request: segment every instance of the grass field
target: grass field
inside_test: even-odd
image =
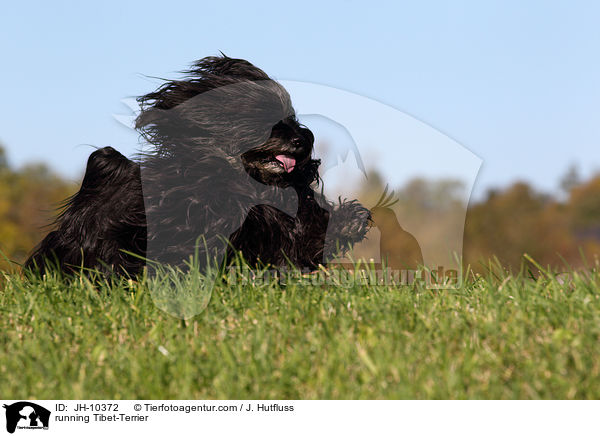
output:
[[[5,274],[0,285],[0,398],[129,399],[238,399],[535,399],[600,398],[600,275],[597,271],[558,279],[548,272],[535,280],[523,276],[490,273],[485,276],[470,276],[460,290],[430,290],[413,286],[386,287],[356,285],[350,288],[318,286],[240,283],[216,285],[207,308],[199,315],[186,321],[167,315],[154,305],[146,281],[91,284],[87,279],[60,279],[52,277],[27,281],[14,274]]]

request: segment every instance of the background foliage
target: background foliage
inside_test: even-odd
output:
[[[49,230],[48,226],[56,214],[56,210],[63,200],[76,191],[77,187],[74,183],[66,181],[51,171],[44,164],[32,164],[19,169],[14,169],[9,166],[4,149],[0,145],[0,252],[3,256],[0,260],[0,269],[12,268],[16,265],[6,259],[19,263],[24,261],[29,253],[33,248]]]
[[[464,260],[478,270],[491,259],[496,258],[508,269],[518,269],[523,261],[523,254],[527,253],[543,265],[561,269],[567,264],[574,267],[583,267],[586,261],[591,263],[600,253],[600,174],[586,181],[581,181],[575,168],[570,168],[561,181],[563,192],[555,196],[538,192],[526,183],[519,181],[504,189],[490,190],[485,199],[469,204],[464,235]],[[11,168],[2,147],[0,145],[0,251],[6,258],[0,260],[0,268],[4,269],[24,261],[28,254],[49,230],[51,222],[63,200],[76,191],[78,184],[66,181],[42,164],[34,164],[18,169]],[[427,238],[441,238],[462,216],[461,211],[464,206],[463,186],[455,180],[433,180],[415,179],[405,185],[394,189],[403,220],[419,224],[428,230],[419,236],[419,244],[427,243]],[[361,190],[361,199],[370,207],[377,202],[385,188],[385,182],[378,173],[371,171]]]

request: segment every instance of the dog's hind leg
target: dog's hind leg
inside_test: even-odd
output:
[[[97,150],[90,155],[80,190],[65,201],[64,206],[55,223],[55,230],[48,234],[36,248],[24,265],[28,269],[44,271],[48,265],[55,263],[63,272],[71,272],[81,267],[120,274],[137,274],[143,266],[143,261],[124,252],[128,251],[144,256],[146,248],[146,224],[139,165],[110,147],[106,147]]]

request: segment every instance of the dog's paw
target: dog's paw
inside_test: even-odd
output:
[[[330,219],[330,224],[328,230],[328,234],[341,243],[356,243],[363,240],[371,224],[371,212],[355,200],[347,202],[340,203],[338,207],[334,209]]]

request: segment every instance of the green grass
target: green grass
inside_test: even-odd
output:
[[[473,399],[600,398],[600,274],[593,272],[586,275],[574,273],[564,280],[547,273],[536,280],[504,274],[470,277],[460,290],[429,290],[418,287],[356,286],[349,288],[287,284],[234,283],[217,285],[204,312],[186,321],[171,316],[155,307],[147,280],[93,284],[82,278],[68,280],[51,277],[27,281],[14,274],[6,274],[0,285],[0,398],[131,399],[137,398],[300,399]]]

